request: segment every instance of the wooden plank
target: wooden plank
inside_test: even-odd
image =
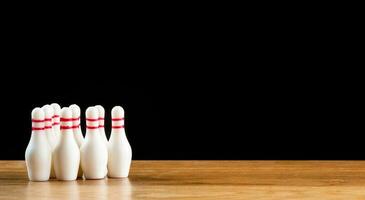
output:
[[[62,181],[53,180],[46,182],[28,182],[24,161],[0,161],[0,199],[81,199],[187,199],[253,199],[257,200],[264,199],[355,199],[365,199],[365,161],[133,161],[130,177],[121,179]]]

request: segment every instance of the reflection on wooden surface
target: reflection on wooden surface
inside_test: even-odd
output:
[[[71,199],[75,200],[86,199],[98,199],[102,200],[111,199],[125,199],[127,200],[132,199],[131,194],[132,188],[129,180],[130,179],[127,178],[123,179],[113,179],[91,180],[64,181],[59,181],[53,180],[46,182],[33,182],[29,181],[25,187],[25,199],[62,199],[66,200]]]
[[[28,182],[24,161],[0,161],[0,199],[25,199],[29,200],[38,199],[60,199],[65,200],[72,199],[76,200],[89,199],[120,199],[124,200],[137,199],[257,199],[268,199],[365,199],[365,161],[133,161],[130,178],[119,179],[63,181],[51,180],[47,182]]]

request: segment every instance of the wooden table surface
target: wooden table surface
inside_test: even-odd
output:
[[[265,199],[314,199],[318,200],[335,199],[361,199],[365,199],[365,161],[133,161],[129,178],[117,179],[91,180],[63,181],[52,180],[47,182],[29,182],[27,176],[24,161],[0,161],[0,199],[38,199],[59,199],[66,200],[73,199],[77,200],[82,199],[120,199],[124,200],[135,199],[167,199],[171,200],[180,199],[252,199],[256,200]]]

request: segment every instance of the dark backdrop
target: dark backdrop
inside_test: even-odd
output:
[[[201,12],[205,6],[196,13],[203,17],[195,16],[188,19],[185,10],[174,18],[157,12],[146,17],[134,13],[126,18],[118,16],[98,21],[90,20],[91,26],[84,24],[71,25],[73,21],[58,23],[60,21],[39,22],[27,16],[17,19],[14,13],[3,26],[1,49],[1,112],[0,159],[24,159],[24,154],[31,132],[30,114],[34,107],[57,101],[62,107],[75,103],[81,107],[83,115],[88,106],[99,104],[105,106],[107,123],[110,118],[110,110],[115,105],[122,105],[126,112],[126,129],[128,138],[132,146],[134,159],[365,159],[363,132],[364,121],[363,72],[350,68],[358,66],[354,58],[363,55],[349,44],[358,44],[352,32],[346,34],[347,28],[339,28],[340,20],[331,19],[319,20],[318,16],[309,20],[307,11],[301,15],[304,19],[296,18],[285,14],[278,16],[280,12],[270,7],[276,13],[265,16],[259,5],[259,12],[241,17],[242,11],[230,12],[227,16],[214,8],[209,15]],[[109,137],[109,124],[105,123]]]
[[[24,159],[24,154],[31,132],[30,116],[32,108],[57,101],[62,107],[75,103],[81,106],[84,131],[84,111],[89,106],[100,104],[106,108],[106,128],[108,138],[110,134],[110,110],[115,105],[123,106],[126,113],[126,132],[132,147],[134,159],[364,159],[364,143],[358,130],[361,120],[354,115],[358,105],[357,100],[360,96],[353,89],[345,87],[338,82],[338,78],[328,78],[328,71],[312,71],[289,74],[276,70],[247,70],[230,73],[222,72],[220,68],[200,72],[190,73],[182,72],[178,75],[166,74],[164,78],[150,77],[131,80],[124,78],[129,76],[123,70],[99,69],[90,69],[92,73],[65,71],[56,75],[53,68],[51,73],[34,69],[23,78],[15,78],[16,73],[6,74],[14,79],[1,79],[2,95],[2,113],[1,117],[2,127],[0,143],[0,159]]]

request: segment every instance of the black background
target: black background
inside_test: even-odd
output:
[[[323,78],[327,72],[316,77],[311,74],[297,75],[283,75],[275,70],[269,73],[265,71],[238,71],[234,74],[221,73],[220,69],[201,72],[194,75],[185,73],[175,78],[159,79],[161,83],[153,82],[150,78],[140,81],[123,79],[129,75],[122,70],[99,73],[97,67],[95,73],[84,73],[84,76],[75,76],[72,71],[62,72],[54,78],[42,79],[42,77],[52,76],[52,73],[30,73],[28,78],[22,78],[22,84],[13,85],[2,79],[3,104],[1,117],[2,131],[0,159],[24,159],[24,154],[31,132],[30,114],[33,108],[48,103],[58,102],[62,107],[75,103],[81,107],[83,116],[87,106],[102,104],[106,110],[106,127],[108,138],[110,129],[110,110],[115,105],[122,105],[126,112],[126,132],[133,149],[134,159],[364,159],[362,133],[357,129],[362,122],[355,116],[358,103],[355,100],[361,97],[350,89],[344,88],[335,80]]]
[[[11,23],[3,40],[1,84],[1,114],[0,159],[24,159],[24,153],[31,134],[30,114],[33,108],[56,102],[63,106],[75,103],[81,107],[83,116],[87,107],[99,104],[106,108],[106,128],[108,138],[110,129],[110,110],[115,105],[123,105],[126,115],[126,131],[133,150],[133,159],[365,159],[363,133],[363,78],[360,72],[349,68],[356,65],[352,60],[359,52],[349,50],[340,39],[345,36],[334,34],[320,23],[304,24],[300,21],[286,22],[268,19],[253,21],[235,21],[207,18],[201,21],[191,20],[189,24],[180,19],[166,21],[169,17],[163,16],[157,20],[147,18],[121,27],[111,24],[98,23],[98,29],[76,26],[64,28],[49,25],[46,30],[29,22]]]

